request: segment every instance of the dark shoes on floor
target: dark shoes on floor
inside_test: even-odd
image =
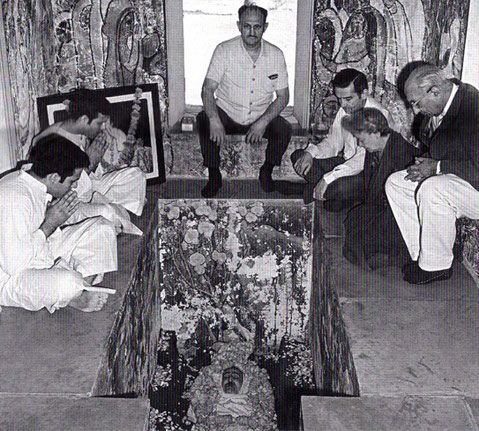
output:
[[[420,285],[427,284],[437,281],[446,280],[451,278],[453,272],[452,267],[444,270],[436,271],[426,271],[420,268],[417,262],[412,262],[407,266],[403,267],[404,276],[404,280],[411,284],[416,284]]]
[[[201,194],[203,198],[211,198],[215,197],[222,186],[222,177],[220,172],[219,174],[211,175],[210,176],[206,185],[201,191]]]
[[[265,192],[269,193],[274,191],[275,189],[275,183],[272,178],[272,171],[274,166],[268,163],[265,163],[260,169],[259,175],[259,179],[261,187]]]

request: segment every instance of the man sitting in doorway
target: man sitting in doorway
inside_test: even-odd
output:
[[[344,222],[346,235],[342,253],[352,264],[361,264],[365,262],[371,270],[392,263],[393,259],[407,252],[399,230],[387,201],[385,191],[385,184],[389,174],[403,169],[414,162],[414,157],[422,152],[409,144],[400,134],[391,130],[385,116],[378,110],[374,108],[363,108],[342,119],[342,127],[356,138],[359,146],[366,149],[364,168],[362,173],[364,188],[364,202],[353,207],[349,212]]]
[[[354,69],[344,69],[337,73],[332,82],[333,90],[341,105],[327,136],[318,145],[312,143],[305,149],[297,150],[290,156],[296,173],[305,179],[308,183],[302,188],[304,201],[307,204],[313,201],[313,196],[318,199],[325,200],[323,208],[333,211],[339,211],[363,200],[363,178],[360,174],[363,169],[365,154],[364,148],[358,147],[357,142],[353,135],[341,127],[341,121],[346,115],[350,115],[362,108],[375,108],[382,112],[392,127],[393,121],[387,110],[383,107],[368,94],[368,84],[366,76],[362,73]]]
[[[38,139],[53,133],[61,135],[77,145],[87,153],[91,162],[80,179],[78,191],[79,199],[83,202],[94,202],[116,204],[137,215],[141,215],[145,203],[146,187],[146,176],[139,167],[125,167],[112,172],[105,172],[100,163],[107,148],[108,142],[104,139],[96,139],[103,129],[109,129],[114,136],[115,130],[109,121],[110,105],[107,99],[92,90],[78,89],[64,95],[66,96],[69,118],[56,123],[39,133],[32,142],[32,149]]]
[[[287,105],[289,100],[288,78],[284,55],[279,48],[262,39],[263,34],[268,26],[266,22],[267,10],[255,5],[243,5],[238,12],[239,20],[237,24],[241,35],[218,45],[213,54],[202,89],[202,98],[205,109],[197,115],[197,124],[204,164],[208,169],[209,177],[208,182],[201,192],[203,197],[208,198],[214,197],[222,186],[222,177],[219,169],[220,163],[220,146],[227,144],[226,134],[246,134],[246,144],[259,144],[264,136],[268,140],[265,161],[260,169],[259,180],[262,188],[267,192],[274,191],[274,183],[271,176],[273,167],[281,164],[282,157],[291,138],[291,125],[279,115]]]
[[[46,308],[51,312],[68,305],[87,312],[100,310],[106,301],[107,294],[86,291],[90,284],[95,284],[101,281],[104,272],[115,271],[117,267],[117,247],[115,229],[111,223],[101,217],[92,218],[75,225],[59,228],[76,210],[79,204],[76,194],[70,189],[78,180],[83,169],[89,168],[90,161],[86,153],[63,137],[53,134],[38,140],[32,163],[3,177],[0,181],[0,275],[0,305],[18,307],[34,311]]]

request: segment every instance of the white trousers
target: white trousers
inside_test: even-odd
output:
[[[11,277],[4,286],[0,287],[0,305],[18,307],[33,311],[39,310],[45,307],[52,313],[57,309],[65,306],[83,290],[83,278],[89,276],[117,270],[117,252],[116,233],[113,224],[101,217],[96,217],[71,226],[66,227],[56,234],[49,238],[49,246],[55,261],[54,267],[43,269],[28,269]]]
[[[407,170],[392,173],[386,183],[386,192],[388,200],[412,259],[418,260],[420,268],[426,271],[437,271],[449,268],[452,264],[453,258],[453,249],[456,233],[456,218],[467,217],[473,219],[479,219],[479,191],[464,180],[453,174],[436,175],[424,180],[418,188],[419,183],[406,180]]]
[[[92,183],[93,190],[100,193],[107,198],[110,203],[121,205],[129,211],[139,216],[141,215],[145,203],[146,187],[146,175],[139,167],[127,167],[119,170],[99,175],[91,174],[90,179]]]

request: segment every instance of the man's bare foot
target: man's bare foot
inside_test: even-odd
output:
[[[81,295],[71,300],[68,305],[74,308],[84,312],[92,312],[101,310],[105,304],[109,295],[105,293],[91,292],[83,290]]]

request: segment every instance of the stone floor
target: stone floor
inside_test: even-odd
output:
[[[336,430],[479,430],[479,390],[477,384],[479,373],[479,294],[477,286],[462,264],[455,263],[453,277],[449,280],[422,286],[411,285],[403,281],[400,269],[396,267],[383,268],[373,272],[350,264],[341,254],[342,238],[331,238],[326,241],[333,263],[333,276],[340,300],[342,314],[346,327],[360,386],[360,398],[304,398],[302,403],[303,429],[309,431],[321,429]]]

